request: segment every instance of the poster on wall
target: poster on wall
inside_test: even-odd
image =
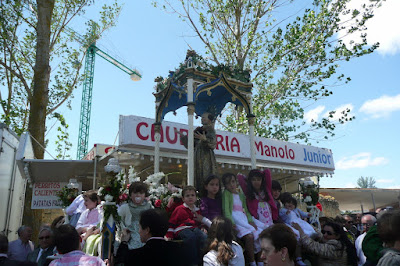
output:
[[[68,184],[67,182],[39,182],[33,184],[32,200],[31,209],[58,209],[62,208],[61,203],[57,195],[57,194],[62,188]],[[78,181],[79,187],[79,192],[83,191],[82,190],[82,183]]]

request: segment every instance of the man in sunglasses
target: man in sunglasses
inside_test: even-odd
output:
[[[50,228],[51,227],[42,227],[39,233],[39,247],[38,247],[31,252],[28,256],[28,261],[37,263],[38,266],[42,266],[45,265],[47,257],[53,255],[54,247],[54,243],[53,234]]]
[[[362,250],[362,243],[366,234],[369,230],[371,226],[373,226],[376,222],[376,218],[369,214],[365,214],[367,215],[362,216],[361,221],[362,227],[362,231],[363,233],[359,236],[358,237],[355,242],[356,252],[357,250],[358,264],[359,266],[364,265],[366,261],[366,258]]]

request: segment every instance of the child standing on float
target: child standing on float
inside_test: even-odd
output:
[[[244,194],[238,189],[238,185],[237,180],[235,175],[231,173],[227,173],[222,176],[222,181],[224,185],[225,189],[222,195],[223,212],[225,217],[229,218],[232,222],[237,232],[237,237],[243,239],[245,246],[245,253],[251,266],[256,266],[254,254],[259,252],[261,250],[255,250],[255,242],[259,242],[258,241],[259,232],[257,232],[257,226],[254,224],[253,219],[246,206],[246,199]]]
[[[222,215],[222,207],[221,190],[220,179],[215,175],[211,175],[207,177],[204,183],[203,190],[203,197],[201,198],[200,209],[202,215],[212,221],[216,217]]]
[[[145,244],[141,242],[139,232],[139,224],[140,216],[141,212],[149,209],[153,208],[150,202],[145,198],[149,196],[148,190],[148,186],[144,183],[139,181],[137,182],[133,182],[129,187],[129,196],[128,203],[123,205],[119,208],[118,213],[121,217],[121,226],[123,230],[126,229],[131,233],[131,237],[128,243],[128,249],[134,249],[142,247]]]

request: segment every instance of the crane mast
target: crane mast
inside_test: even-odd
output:
[[[94,74],[95,58],[96,54],[117,67],[126,73],[130,75],[130,78],[134,81],[139,81],[142,77],[138,70],[132,69],[128,67],[105,52],[100,49],[96,46],[95,41],[86,49],[86,54],[84,72],[84,77],[81,106],[77,153],[77,159],[82,159],[88,151],[88,146],[90,122],[91,112],[92,98]],[[70,33],[74,38],[77,41],[83,45],[85,45],[85,38],[77,33],[73,29],[66,27],[66,31]],[[95,29],[95,24],[93,27],[93,32]]]

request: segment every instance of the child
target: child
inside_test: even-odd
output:
[[[243,255],[243,251],[240,245],[234,241],[233,229],[232,222],[228,218],[219,216],[214,219],[211,226],[209,230],[206,249],[206,253],[203,259],[204,261],[204,266],[219,265],[245,265],[245,263]]]
[[[248,209],[251,214],[256,225],[266,227],[262,229],[264,229],[273,224],[273,220],[277,220],[278,214],[277,208],[271,193],[271,175],[269,169],[267,169],[263,172],[256,169],[254,169],[249,172],[248,178],[242,175],[238,175],[238,179],[241,186],[246,196],[246,200]]]
[[[203,197],[201,200],[200,206],[201,214],[205,217],[212,221],[215,217],[222,215],[222,209],[221,190],[220,181],[218,177],[214,175],[210,175],[205,181],[203,191]]]
[[[93,190],[88,190],[83,196],[86,209],[81,215],[77,223],[76,228],[79,234],[83,235],[83,240],[86,240],[90,235],[99,233],[99,229],[97,227],[101,220],[102,216],[101,212],[99,208],[97,208],[100,202],[97,192]]]
[[[245,251],[248,258],[251,266],[256,266],[254,254],[259,252],[260,248],[258,238],[260,232],[257,231],[257,226],[254,224],[253,219],[247,208],[245,195],[242,192],[238,191],[238,185],[237,180],[235,175],[231,173],[227,173],[222,176],[222,181],[224,185],[225,189],[222,196],[223,208],[223,212],[225,217],[229,218],[232,222],[237,232],[237,236],[243,240],[245,245]]]
[[[293,197],[287,198],[282,199],[282,203],[284,204],[284,208],[280,208],[280,216],[285,223],[291,226],[293,222],[298,223],[303,230],[305,234],[306,234],[310,237],[311,237],[316,233],[313,227],[305,221],[300,217],[298,215],[296,211],[297,201]]]
[[[131,249],[141,248],[144,244],[141,242],[139,232],[139,224],[140,216],[141,212],[152,208],[151,203],[145,198],[149,196],[148,190],[148,186],[144,183],[139,181],[137,182],[133,182],[129,187],[129,196],[128,203],[123,205],[119,208],[118,213],[121,217],[121,225],[122,229],[127,229],[130,233],[131,237],[128,243],[128,248]]]
[[[84,205],[86,206],[86,210],[82,213],[77,223],[76,228],[77,232],[81,235],[82,241],[82,251],[90,255],[97,255],[99,245],[101,238],[100,232],[99,225],[102,219],[102,211],[99,198],[96,191],[91,190],[86,192],[83,196],[84,200]]]
[[[167,232],[166,236],[168,239],[179,238],[183,240],[186,251],[189,257],[192,258],[192,263],[195,264],[201,263],[201,252],[204,246],[207,236],[199,227],[200,227],[202,223],[210,227],[211,221],[200,214],[200,209],[195,206],[197,199],[196,192],[196,188],[192,186],[186,186],[182,191],[183,204],[175,208],[169,220],[170,227]]]

